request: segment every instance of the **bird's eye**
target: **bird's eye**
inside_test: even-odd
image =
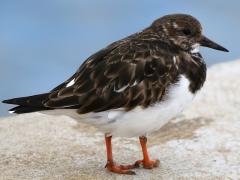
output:
[[[182,29],[181,32],[185,35],[187,36],[191,34],[191,31],[188,29]]]

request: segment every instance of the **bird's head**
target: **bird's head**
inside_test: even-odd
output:
[[[183,14],[174,14],[172,15],[167,15],[153,22],[151,26],[155,31],[160,33],[169,40],[178,47],[186,51],[189,51],[193,53],[197,53],[199,50],[199,46],[203,46],[222,51],[228,52],[228,50],[227,49],[212,41],[206,37],[202,34],[202,27],[199,21],[195,18],[189,15]]]

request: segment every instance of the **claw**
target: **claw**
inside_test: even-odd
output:
[[[159,160],[153,160],[145,161],[143,160],[139,160],[135,162],[135,166],[138,167],[140,167],[141,164],[143,167],[143,168],[148,169],[152,169],[159,166],[160,162]]]
[[[115,173],[122,174],[132,175],[136,175],[136,174],[135,172],[130,170],[131,169],[135,168],[135,166],[133,165],[117,165],[113,163],[107,163],[105,167],[110,171]]]

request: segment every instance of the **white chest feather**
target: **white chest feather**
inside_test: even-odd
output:
[[[170,120],[175,117],[185,109],[192,101],[194,96],[189,90],[189,80],[183,76],[181,76],[180,81],[176,84],[171,86],[169,89],[164,101],[155,104],[147,108],[138,107],[132,110],[133,111],[126,112],[121,109],[112,110],[103,112],[95,113],[90,113],[83,115],[72,114],[74,113],[72,112],[67,113],[72,117],[82,122],[93,125],[105,133],[109,133],[115,136],[120,136],[129,137],[145,135],[145,134],[150,133],[159,129],[164,125]]]

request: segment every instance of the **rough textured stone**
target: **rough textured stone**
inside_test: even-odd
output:
[[[138,174],[134,176],[118,175],[109,173],[104,168],[106,161],[105,148],[103,135],[91,127],[78,123],[71,119],[63,116],[58,118],[54,118],[36,113],[2,118],[0,122],[0,179],[52,179],[154,179],[240,179],[240,173],[240,100],[240,61],[226,63],[213,66],[208,72],[207,82],[203,90],[196,98],[192,106],[179,117],[173,120],[160,130],[149,137],[149,152],[153,158],[158,158],[162,161],[160,167],[153,170],[137,169],[134,171]],[[113,148],[116,161],[120,163],[131,163],[141,158],[141,153],[137,138],[125,139],[127,138],[115,138],[113,141]]]

